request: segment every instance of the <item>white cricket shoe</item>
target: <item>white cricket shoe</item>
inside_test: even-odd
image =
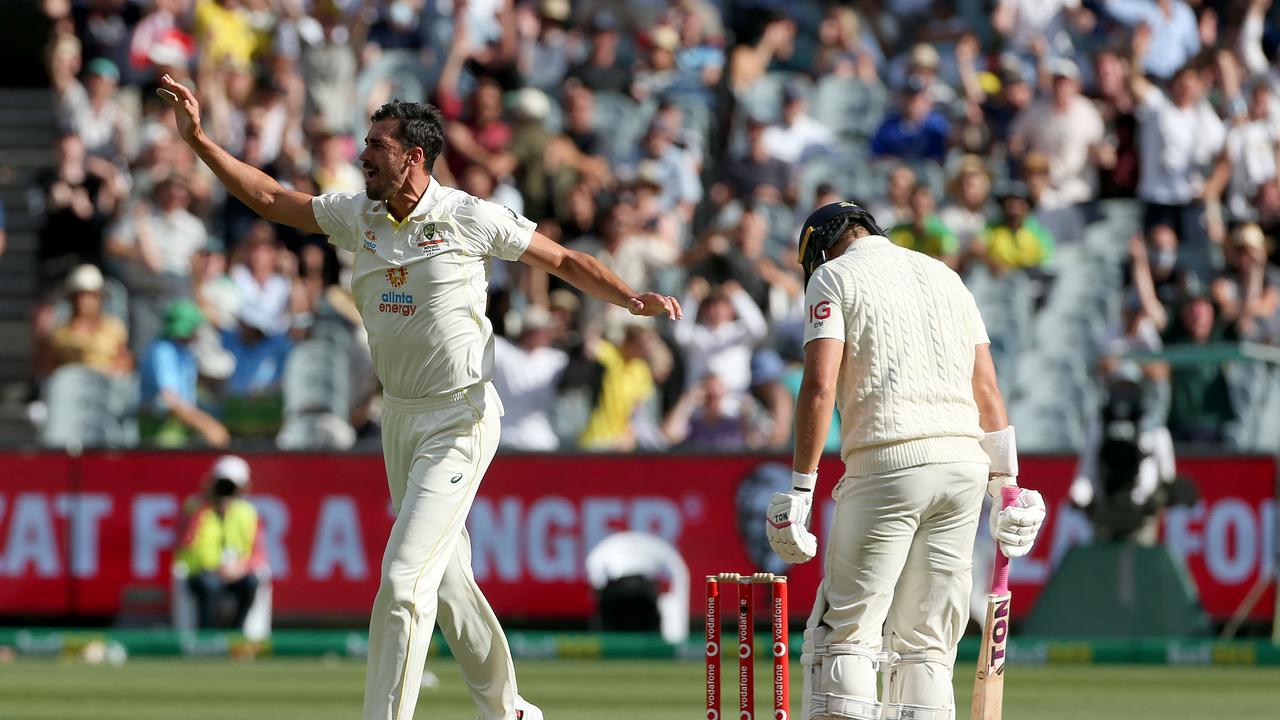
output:
[[[536,706],[530,703],[517,695],[515,703],[516,720],[544,720],[543,712]]]

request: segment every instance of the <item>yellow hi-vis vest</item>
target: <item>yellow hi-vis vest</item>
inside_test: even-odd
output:
[[[243,561],[248,560],[252,554],[258,525],[258,513],[250,502],[237,498],[228,502],[224,514],[220,516],[209,503],[202,504],[191,517],[181,545],[175,555],[175,562],[186,567],[188,574],[194,575],[201,572],[218,570],[227,555]]]

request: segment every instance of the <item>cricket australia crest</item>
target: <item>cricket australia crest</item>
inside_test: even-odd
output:
[[[436,223],[432,222],[425,223],[419,232],[418,236],[413,243],[415,247],[419,248],[424,255],[429,255],[437,251],[444,249],[446,240],[442,231],[438,233]]]

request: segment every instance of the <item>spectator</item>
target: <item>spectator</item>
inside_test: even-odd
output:
[[[154,291],[172,295],[184,294],[189,286],[192,259],[196,252],[206,245],[208,236],[203,222],[190,211],[191,195],[187,186],[179,178],[171,177],[160,182],[155,188],[151,202],[141,200],[135,203],[129,218],[120,222],[110,231],[107,243],[108,253],[125,261],[125,280],[131,291]]]
[[[624,94],[630,91],[632,84],[632,74],[618,56],[619,35],[618,30],[618,20],[611,10],[606,8],[597,11],[590,21],[589,28],[590,51],[586,59],[569,69],[568,76],[595,92]]]
[[[1226,267],[1212,283],[1211,294],[1223,322],[1234,324],[1240,337],[1274,342],[1277,336],[1275,322],[1280,305],[1280,269],[1267,265],[1266,244],[1261,229],[1255,224],[1239,226],[1232,234],[1226,246]]]
[[[551,313],[542,307],[532,305],[526,309],[520,323],[515,344],[500,336],[495,337],[494,385],[502,398],[506,412],[501,440],[502,447],[522,451],[555,451],[560,445],[549,415],[555,405],[559,380],[568,363],[568,354],[550,345],[557,324]]]
[[[679,253],[672,237],[637,227],[634,209],[627,201],[619,200],[606,210],[599,239],[586,236],[578,239],[572,245],[573,249],[590,254],[609,266],[621,278],[631,286],[645,287],[651,285],[658,269],[668,266],[677,260]],[[602,323],[615,322],[628,316],[627,310],[589,299],[583,314],[588,325],[598,326]],[[648,182],[655,181],[651,176]]]
[[[1037,202],[1037,207],[1047,210],[1080,204],[1094,199],[1098,193],[1098,167],[1108,167],[1114,164],[1114,156],[1110,147],[1102,144],[1104,130],[1101,117],[1092,103],[1080,95],[1079,69],[1070,59],[1060,58],[1052,62],[1052,91],[1049,98],[1035,102],[1015,119],[1008,142],[1011,155],[1017,160],[1030,151],[1044,154],[1049,162],[1049,188]]]
[[[1134,60],[1142,67],[1135,67],[1134,72],[1143,71],[1160,80],[1175,79],[1176,74],[1200,51],[1201,43],[1199,22],[1189,5],[1182,0],[1105,0],[1103,7],[1112,18],[1136,29],[1135,33],[1149,33],[1151,38],[1150,50]]]
[[[831,130],[808,114],[808,101],[804,90],[796,84],[787,84],[783,90],[780,122],[768,128],[764,132],[762,140],[770,156],[792,166],[833,148],[837,142]]]
[[[350,130],[351,104],[356,94],[356,79],[358,67],[358,56],[362,51],[368,28],[368,13],[356,13],[349,25],[344,19],[338,3],[326,0],[315,4],[313,19],[303,19],[299,23],[300,54],[298,66],[303,80],[304,96],[304,111],[307,117],[318,116],[323,127],[333,131]],[[286,8],[292,7],[293,3],[285,3]]]
[[[1202,274],[1213,264],[1209,258],[1208,238],[1203,228],[1204,169],[1223,146],[1225,131],[1222,123],[1209,105],[1202,103],[1201,79],[1194,68],[1185,66],[1173,73],[1168,95],[1146,79],[1138,70],[1151,42],[1151,33],[1140,28],[1134,35],[1130,86],[1139,104],[1136,111],[1139,123],[1141,164],[1138,195],[1146,204],[1144,227],[1149,228],[1157,224],[1169,224],[1182,242],[1184,254],[1189,257],[1192,271]]]
[[[875,70],[884,63],[884,54],[874,33],[861,20],[856,10],[846,6],[833,5],[829,7],[819,29],[819,47],[814,67],[815,72],[821,77],[830,74],[849,77],[856,73],[868,80],[878,81]]]
[[[240,0],[196,0],[194,10],[194,32],[197,42],[201,47],[202,60],[214,66],[227,62],[239,67],[248,67],[259,49],[259,36],[254,28],[249,9],[243,6]]]
[[[312,166],[312,175],[316,184],[317,191],[321,193],[340,192],[361,192],[364,188],[364,175],[351,160],[352,154],[349,136],[323,129],[313,140],[314,148]]]
[[[786,365],[779,354],[770,348],[763,348],[752,355],[750,398],[761,409],[747,429],[746,443],[749,448],[779,451],[789,448],[793,426],[794,403],[789,390],[782,380]]]
[[[706,100],[711,100],[713,90],[720,84],[725,62],[722,37],[707,25],[706,15],[695,8],[686,5],[675,7],[676,24],[679,34],[679,45],[676,51],[676,65],[680,78],[677,89],[683,92],[691,92]]]
[[[87,153],[115,160],[124,153],[131,123],[128,116],[118,103],[116,95],[120,79],[120,71],[110,59],[100,57],[92,60],[86,66],[84,86],[77,82],[60,89],[60,109],[61,120],[72,128],[83,142]]]
[[[1225,440],[1227,425],[1236,420],[1236,413],[1231,403],[1227,378],[1221,363],[1204,363],[1179,365],[1172,369],[1170,377],[1171,400],[1168,423],[1169,429],[1176,442],[1217,443]],[[1193,292],[1185,303],[1176,310],[1176,322],[1171,325],[1164,338],[1167,346],[1179,344],[1206,345],[1211,343],[1235,341],[1236,336],[1233,328],[1219,316],[1211,300],[1203,295]]]
[[[234,328],[242,300],[241,292],[236,282],[227,272],[227,260],[221,240],[217,238],[210,238],[204,247],[197,252],[194,259],[192,277],[192,295],[207,321],[218,331]]]
[[[7,246],[7,225],[4,201],[0,199],[0,257],[4,256]]]
[[[948,201],[939,214],[942,225],[954,233],[962,252],[969,251],[978,240],[991,212],[991,177],[982,159],[974,155],[965,155],[947,185]]]
[[[707,375],[681,397],[663,422],[662,433],[671,445],[693,450],[731,452],[746,449],[750,418],[744,396],[731,394],[720,379],[713,373]]]
[[[278,402],[287,356],[293,346],[287,335],[273,332],[277,318],[263,306],[245,302],[240,307],[235,328],[221,331],[221,345],[234,359],[234,368],[223,388],[225,422],[240,434],[278,429],[279,409],[271,407]],[[234,401],[234,411],[228,406],[228,401]],[[243,402],[261,400],[266,402]]]
[[[1028,269],[1041,268],[1052,259],[1054,239],[1031,213],[1031,203],[1028,190],[1024,182],[1008,182],[998,194],[1002,215],[988,223],[981,236],[981,253],[988,265],[996,272],[1002,272],[1012,269]]]
[[[655,390],[655,378],[649,360],[661,342],[651,330],[632,323],[624,329],[622,342],[617,345],[602,339],[588,343],[588,353],[603,369],[599,392],[586,427],[579,440],[582,449],[597,451],[625,451],[635,448],[637,441],[633,420],[642,405],[653,397]]]
[[[911,204],[911,192],[918,185],[915,171],[908,164],[898,164],[889,169],[886,196],[880,201],[869,204],[869,208],[883,228],[906,222],[912,215]],[[814,207],[822,207],[816,203]]]
[[[1223,175],[1227,177],[1224,208],[1235,221],[1254,221],[1257,213],[1252,201],[1262,185],[1277,178],[1277,152],[1280,147],[1280,124],[1272,113],[1272,90],[1266,83],[1260,82],[1253,87],[1248,108],[1248,115],[1232,124],[1225,135],[1225,145],[1217,175],[1217,185],[1221,184]],[[1206,194],[1215,195],[1216,190],[1209,190]]]
[[[141,406],[139,421],[140,434],[145,441],[168,447],[179,447],[187,445],[193,432],[198,434],[205,444],[214,447],[225,447],[230,439],[227,429],[217,420],[199,407],[197,399],[197,384],[198,378],[196,357],[190,346],[205,319],[194,301],[182,299],[173,302],[165,309],[163,333],[149,345],[140,362]]]
[[[1106,198],[1134,196],[1138,184],[1139,164],[1137,120],[1135,114],[1137,102],[1131,90],[1126,65],[1127,61],[1121,54],[1110,49],[1103,49],[1094,55],[1095,88],[1092,97],[1104,124],[1104,143],[1114,149],[1115,162],[1108,172],[1100,174],[1100,196]]]
[[[249,466],[241,457],[227,455],[219,458],[205,479],[204,495],[190,497],[185,504],[180,537],[175,553],[175,566],[196,599],[199,626],[203,629],[218,627],[219,600],[229,594],[236,602],[231,628],[242,628],[259,588],[259,573],[267,568],[267,557],[260,530],[258,514],[252,503],[244,497],[250,480]]]
[[[958,239],[943,223],[936,212],[936,203],[929,187],[921,182],[913,188],[910,195],[910,208],[911,214],[908,220],[892,227],[888,232],[888,237],[897,245],[941,259],[954,267],[957,261],[960,248]]]
[[[504,178],[515,172],[516,158],[510,151],[512,140],[512,129],[502,118],[502,88],[493,78],[485,78],[480,80],[467,101],[465,113],[462,103],[457,100],[455,88],[443,81],[438,91],[442,111],[447,122],[445,127],[446,141],[445,157],[452,175],[458,178],[468,163],[484,164],[497,178]]]
[[[941,162],[945,158],[947,141],[950,131],[950,124],[944,116],[934,108],[934,103],[928,92],[929,85],[923,78],[914,75],[908,78],[902,97],[902,105],[900,110],[889,113],[876,132],[871,142],[872,154],[879,157],[894,157],[906,160],[930,160]]]
[[[80,265],[67,277],[66,288],[70,302],[70,316],[66,322],[54,329],[49,340],[49,365],[46,373],[66,364],[79,364],[101,373],[113,375],[129,372],[132,368],[132,360],[127,347],[127,332],[122,320],[103,311],[103,297],[104,279],[99,269],[92,265]]]
[[[38,256],[41,286],[52,287],[57,286],[69,271],[81,264],[101,264],[103,260],[103,233],[109,219],[117,209],[126,192],[124,181],[111,163],[100,157],[87,157],[82,140],[72,132],[66,132],[57,138],[55,167],[39,174],[35,184],[40,190],[38,195],[33,195],[32,214],[44,219],[40,232]]]
[[[1147,242],[1140,234],[1131,239],[1129,248],[1130,262],[1126,275],[1133,289],[1141,300],[1144,311],[1159,332],[1165,331],[1169,324],[1168,309],[1179,307],[1184,303],[1189,280],[1187,271],[1178,261],[1178,237],[1168,225],[1157,225],[1149,231]]]
[[[676,52],[680,49],[681,39],[680,32],[667,25],[660,25],[653,28],[648,35],[648,52],[637,70],[632,87],[632,95],[640,102],[657,97],[671,89],[675,88],[681,79],[676,63]]]
[[[775,10],[763,20],[763,29],[755,45],[739,45],[734,49],[731,59],[731,88],[738,93],[744,92],[766,73],[783,71],[808,72],[808,58],[798,50],[797,38],[800,31],[795,20],[783,12]]]
[[[941,57],[938,51],[933,45],[926,42],[920,42],[913,46],[907,57],[907,73],[908,79],[913,77],[926,87],[925,91],[936,106],[949,106],[958,98],[955,90],[939,76],[939,67],[941,63]]]
[[[238,289],[242,306],[253,306],[261,328],[267,335],[282,335],[292,327],[294,317],[310,311],[298,282],[298,258],[280,245],[275,236],[273,226],[263,221],[257,221],[242,240],[237,250],[238,260],[231,269],[230,274]]]
[[[682,306],[687,315],[696,319],[696,323],[676,324],[675,339],[684,354],[686,388],[691,387],[713,371],[729,391],[736,393],[746,391],[750,384],[750,361],[754,347],[764,339],[768,331],[767,323],[758,306],[737,282],[727,281],[713,291],[705,281],[697,277],[689,283],[689,295]]]
[[[992,27],[1005,38],[1011,49],[1025,56],[1033,55],[1037,45],[1064,36],[1068,30],[1075,29],[1084,32],[1092,29],[1095,19],[1091,12],[1083,7],[1080,0],[996,0],[991,19]],[[1059,52],[1071,52],[1069,42],[1066,48],[1059,45],[1053,49]]]
[[[692,220],[694,207],[702,198],[703,190],[692,159],[688,154],[674,144],[674,128],[662,122],[655,122],[650,127],[631,165],[633,172],[638,173],[644,161],[653,161],[659,177],[659,184],[662,190],[664,208],[668,211],[674,211],[682,224],[687,224]]]
[[[743,156],[731,159],[727,165],[723,181],[712,188],[712,198],[719,205],[723,205],[731,198],[754,198],[767,202],[793,204],[795,199],[795,178],[792,165],[770,155],[765,139],[767,123],[758,118],[752,117],[747,120],[747,153]]]
[[[546,92],[552,92],[560,87],[568,72],[570,61],[579,49],[580,34],[569,32],[571,8],[570,0],[540,0],[535,4],[522,4],[516,7],[517,18],[516,23],[520,44],[518,63],[519,74],[524,80],[526,86]]]

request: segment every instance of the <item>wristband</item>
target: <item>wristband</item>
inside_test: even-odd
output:
[[[792,477],[792,485],[794,490],[806,492],[812,492],[816,486],[817,476],[817,471],[807,474],[797,472],[793,470]]]
[[[996,475],[1018,476],[1018,468],[1015,431],[1013,426],[1009,426],[999,431],[986,433],[980,441],[981,446],[990,459],[990,473]]]

